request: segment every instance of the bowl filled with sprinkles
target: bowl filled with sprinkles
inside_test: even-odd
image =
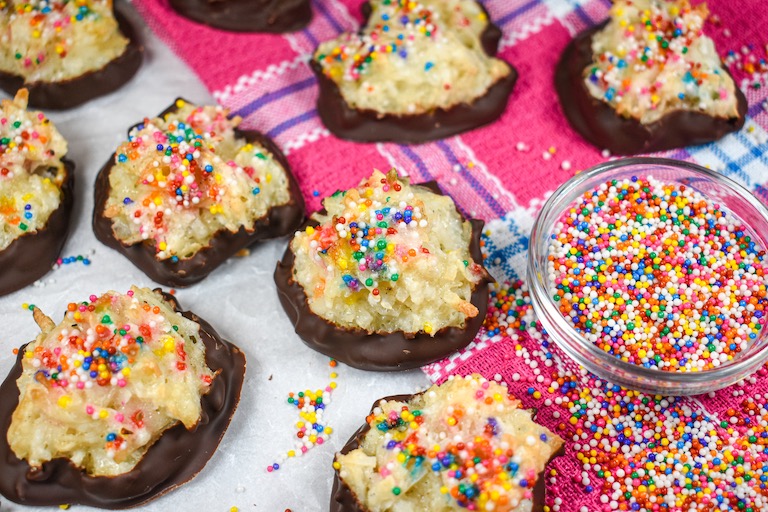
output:
[[[570,179],[549,198],[533,226],[528,263],[528,277],[534,309],[548,335],[573,359],[587,370],[615,384],[642,391],[667,395],[692,395],[713,391],[737,382],[760,368],[768,358],[768,258],[768,209],[745,188],[721,174],[687,162],[657,158],[631,158],[601,164]]]

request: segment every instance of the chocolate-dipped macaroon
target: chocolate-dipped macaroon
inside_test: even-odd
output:
[[[744,126],[747,101],[718,56],[713,41],[703,33],[703,26],[709,12],[703,3],[693,8],[687,0],[664,1],[658,0],[619,0],[614,3],[607,21],[578,35],[567,47],[557,65],[555,83],[562,107],[571,125],[588,141],[598,147],[621,155],[653,152],[714,141]]]
[[[156,282],[175,287],[188,286],[201,280],[230,257],[257,241],[292,234],[303,222],[305,214],[303,198],[285,157],[274,143],[259,132],[238,130],[239,117],[229,118],[227,110],[217,106],[196,106],[179,98],[174,105],[155,118],[145,120],[129,130],[128,140],[121,145],[101,170],[96,181],[93,227],[97,238],[103,243],[119,251]]]
[[[310,0],[170,0],[171,6],[183,16],[199,23],[224,30],[238,32],[255,32],[280,33],[298,31],[307,26],[312,17],[312,12]]]
[[[387,397],[375,402],[365,423],[336,456],[333,466],[336,470],[329,511],[334,512],[368,512],[385,510],[456,511],[467,510],[524,511],[541,512],[544,508],[545,481],[543,474],[549,461],[562,453],[563,440],[545,427],[534,423],[532,412],[521,408],[521,403],[508,393],[507,387],[477,375],[463,377],[456,376],[419,394]]]
[[[119,10],[114,12],[112,0],[90,0],[86,2],[43,0],[31,3],[24,0],[8,0],[0,5],[0,77],[0,88],[10,94],[22,87],[29,89],[29,102],[31,106],[48,109],[68,109],[79,105],[91,99],[114,91],[132,78],[141,65],[143,50],[127,18]]]
[[[487,307],[489,275],[483,266],[479,243],[483,221],[464,219],[449,196],[443,196],[435,184],[413,185],[394,170],[385,175],[377,171],[357,187],[324,199],[324,210],[313,215],[305,229],[296,233],[274,273],[281,303],[301,339],[313,349],[357,368],[382,371],[402,370],[421,366],[447,356],[472,341],[482,324]]]
[[[34,341],[19,350],[17,362],[0,388],[0,495],[24,505],[79,504],[114,509],[141,505],[189,481],[201,470],[214,453],[237,407],[245,371],[245,355],[235,346],[221,338],[209,324],[192,313],[181,311],[175,297],[158,291],[133,287],[125,294],[113,292],[68,305],[63,321],[57,325],[36,308],[33,316],[43,332]]]
[[[73,204],[74,164],[66,158],[67,142],[43,112],[27,110],[28,91],[21,88],[13,100],[2,100],[0,106],[0,233],[0,296],[11,293],[33,283],[47,273],[55,263],[67,238],[70,216]]]
[[[319,114],[326,127],[339,138],[364,142],[389,141],[407,143],[418,143],[447,137],[493,122],[503,113],[517,77],[515,69],[503,60],[494,57],[502,33],[490,20],[482,5],[474,0],[423,0],[407,3],[372,0],[362,5],[365,22],[359,33],[346,33],[333,40],[322,43],[315,52],[310,64],[319,81],[320,93],[317,104]]]

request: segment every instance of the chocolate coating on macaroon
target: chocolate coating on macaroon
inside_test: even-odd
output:
[[[739,130],[744,124],[748,105],[745,96],[739,88],[734,87],[737,98],[738,118],[713,117],[703,113],[685,110],[676,110],[665,115],[657,121],[644,125],[637,120],[618,115],[610,105],[592,96],[584,83],[584,71],[592,62],[592,37],[606,26],[607,21],[577,35],[566,48],[557,65],[555,75],[555,85],[562,109],[571,126],[589,142],[601,149],[606,149],[617,155],[627,155],[656,152],[692,145],[699,145],[717,140],[729,133]]]
[[[479,311],[474,318],[467,318],[464,328],[450,327],[441,329],[433,336],[422,331],[412,336],[400,331],[388,333],[369,333],[362,329],[345,328],[332,323],[312,312],[305,289],[293,279],[295,256],[289,243],[282,260],[278,262],[274,275],[280,301],[285,311],[293,324],[298,335],[307,346],[330,357],[356,368],[375,371],[400,371],[419,367],[441,359],[466,346],[473,340],[482,325],[486,315],[489,291],[487,284],[493,280],[488,276],[476,284],[472,292],[471,302]],[[483,261],[480,246],[480,238],[484,224],[482,220],[470,219],[472,230],[470,242],[470,253],[474,262],[481,265]],[[435,181],[416,185],[430,189],[436,194],[443,195]],[[315,227],[318,223],[310,220],[307,225]]]
[[[187,482],[200,472],[216,450],[227,428],[239,402],[246,366],[245,356],[240,349],[220,337],[210,324],[193,313],[181,310],[177,301],[172,295],[162,293],[164,299],[172,304],[175,310],[200,325],[200,338],[206,346],[206,365],[217,374],[207,394],[201,397],[202,410],[200,419],[194,430],[189,431],[180,423],[165,431],[149,449],[134,469],[122,475],[111,477],[92,477],[66,459],[60,458],[44,463],[40,469],[30,467],[26,461],[18,459],[9,447],[7,435],[13,412],[18,404],[19,392],[16,382],[22,372],[23,346],[19,351],[16,363],[0,388],[0,494],[17,503],[32,506],[56,506],[62,504],[78,504],[110,509],[121,509],[143,505]]]
[[[518,77],[516,69],[510,65],[510,73],[491,86],[484,95],[469,103],[461,103],[448,109],[438,108],[430,113],[407,115],[382,114],[374,110],[362,110],[351,107],[343,97],[337,84],[325,75],[321,66],[313,57],[309,63],[318,80],[319,94],[317,105],[318,114],[328,130],[339,138],[360,142],[391,142],[416,144],[445,138],[492,123],[502,115]],[[486,54],[491,58],[496,55],[502,34],[501,29],[489,21],[481,36],[481,43]],[[361,8],[364,19],[363,27],[368,24],[373,9],[367,1]],[[480,6],[487,16],[487,11]]]
[[[115,17],[120,31],[129,41],[124,52],[101,69],[90,71],[78,77],[55,82],[38,81],[26,83],[23,77],[2,71],[0,71],[0,89],[11,95],[24,86],[29,92],[28,106],[36,108],[51,110],[62,110],[76,107],[92,99],[113,92],[131,79],[141,66],[144,50],[131,23],[121,11],[118,3],[115,9]]]
[[[75,166],[73,162],[63,157],[62,161],[66,172],[65,178],[60,188],[61,192],[61,198],[58,208],[51,213],[44,227],[33,232],[28,232],[17,238],[7,247],[0,251],[0,296],[9,294],[35,282],[49,272],[59,256],[68,235],[71,214],[74,202],[74,174]]]
[[[334,474],[334,478],[330,500],[329,512],[369,512],[359,501],[349,486],[341,480],[338,469]],[[545,478],[537,478],[533,491],[532,507],[531,512],[543,512],[545,503]],[[341,454],[346,454],[360,447],[361,442],[370,429],[370,425],[367,422],[357,430],[340,451]],[[385,397],[375,401],[371,408],[371,415],[381,401],[388,401],[407,402],[421,393],[410,395],[396,395]],[[562,448],[550,458],[550,462],[564,453],[564,449]]]
[[[198,282],[236,253],[258,241],[283,236],[293,232],[301,226],[305,217],[305,207],[303,197],[285,156],[273,141],[258,131],[235,129],[236,138],[260,145],[270,152],[285,171],[289,184],[290,201],[286,204],[272,208],[248,229],[241,226],[237,233],[222,229],[215,234],[207,246],[197,251],[193,257],[173,262],[169,259],[159,260],[155,257],[157,251],[153,241],[149,240],[128,246],[114,236],[111,220],[103,215],[110,192],[109,174],[115,163],[114,153],[101,169],[95,182],[95,204],[93,216],[93,230],[98,240],[121,253],[153,280],[164,285],[174,287],[186,287]],[[158,115],[159,118],[179,109],[175,103]]]
[[[183,16],[199,23],[223,30],[237,32],[255,32],[278,33],[292,32],[300,30],[308,25],[312,17],[311,4],[309,0],[170,0],[171,7]]]

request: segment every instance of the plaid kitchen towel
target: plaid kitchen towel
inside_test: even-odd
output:
[[[177,15],[165,0],[133,0],[150,26],[198,75],[219,102],[244,118],[244,127],[259,129],[274,138],[287,154],[311,209],[319,208],[321,196],[354,185],[374,168],[397,167],[411,176],[414,182],[436,180],[466,213],[488,221],[483,241],[487,266],[501,283],[494,291],[485,327],[468,348],[424,369],[434,382],[453,374],[482,373],[487,377],[503,379],[526,406],[538,409],[538,419],[568,441],[565,455],[552,463],[547,477],[549,510],[568,511],[633,510],[768,510],[768,372],[763,370],[732,387],[710,395],[687,398],[652,396],[625,390],[595,378],[574,365],[541,332],[532,313],[523,278],[529,232],[538,209],[553,190],[575,173],[608,158],[574,133],[563,118],[553,86],[554,63],[574,34],[605,19],[610,0],[485,0],[484,5],[504,33],[499,54],[521,72],[507,110],[497,123],[462,135],[423,145],[358,144],[335,139],[322,125],[316,112],[317,84],[306,62],[318,43],[359,25],[361,0],[313,0],[314,19],[306,29],[289,35],[235,34],[200,26]],[[710,0],[712,19],[706,29],[750,103],[745,128],[715,143],[668,152],[664,156],[695,162],[719,171],[739,181],[768,204],[768,66],[765,61],[768,38],[768,7],[763,0]]]

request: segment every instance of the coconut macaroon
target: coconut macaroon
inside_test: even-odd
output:
[[[704,3],[692,8],[688,0],[620,0],[613,3],[608,24],[592,37],[593,62],[584,72],[586,86],[594,97],[610,104],[619,115],[635,118],[644,124],[652,123],[674,110],[694,110],[715,117],[729,118],[739,116],[734,80],[725,70],[712,40],[703,33],[703,26],[709,11]]]
[[[743,125],[747,101],[723,65],[712,40],[704,34],[703,28],[709,12],[705,4],[692,6],[688,0],[616,0],[613,5],[607,22],[578,36],[564,54],[559,65],[556,82],[563,106],[570,121],[586,138],[617,153],[647,152],[713,140]],[[614,117],[602,110],[610,110]]]
[[[324,210],[313,215],[307,228],[296,233],[275,276],[285,309],[294,320],[298,334],[311,346],[353,366],[372,369],[402,369],[443,357],[472,340],[484,318],[489,277],[482,264],[478,240],[482,223],[463,219],[450,197],[442,195],[434,185],[422,186],[411,185],[393,169],[386,175],[378,171],[355,188],[335,194],[324,200]]]
[[[480,311],[471,302],[472,290],[487,276],[482,266],[474,262],[470,253],[471,226],[459,213],[450,197],[437,194],[426,188],[409,185],[409,180],[393,170],[386,175],[376,171],[358,187],[326,199],[323,203],[326,212],[311,216],[317,224],[297,233],[290,245],[295,255],[294,278],[307,292],[310,310],[342,328],[360,329],[368,333],[400,331],[412,335],[423,332],[432,336],[445,327],[463,327],[467,319],[476,317]]]
[[[126,294],[109,292],[99,297],[94,296],[87,302],[69,304],[63,321],[57,325],[40,313],[36,314],[42,333],[24,349],[23,372],[18,382],[20,398],[8,431],[8,442],[15,455],[35,468],[55,458],[67,458],[93,476],[112,476],[131,471],[165,430],[179,421],[191,430],[202,416],[200,398],[210,387],[214,374],[205,364],[205,346],[200,342],[199,325],[175,312],[172,306],[150,290],[133,288]]]
[[[12,500],[28,504],[82,503],[101,506],[105,503],[123,506],[141,503],[193,477],[213,453],[236,407],[244,372],[245,359],[235,347],[220,339],[208,324],[191,314],[180,312],[174,298],[148,289],[132,287],[126,294],[111,291],[68,306],[62,322],[57,325],[37,308],[31,308],[42,332],[36,340],[21,348],[17,365],[4,384],[0,408],[12,418],[2,420],[3,443],[0,451],[11,450],[0,462],[0,490]],[[192,454],[197,449],[206,454],[203,458]],[[98,491],[88,487],[98,483]],[[37,473],[45,477],[27,477]]]
[[[521,408],[521,403],[509,394],[506,386],[475,375],[455,377],[420,394],[385,398],[375,404],[365,424],[337,455],[333,464],[336,474],[330,508],[331,512],[388,512],[412,510],[443,512],[454,510],[483,510],[500,512],[542,510],[544,506],[544,482],[541,476],[548,462],[562,451],[563,440],[543,426],[533,422],[532,412]]]
[[[356,140],[399,140],[415,142],[443,137],[490,122],[502,114],[516,77],[514,69],[504,60],[493,57],[501,34],[497,27],[492,25],[484,8],[474,0],[421,0],[417,2],[391,2],[387,0],[373,0],[363,5],[367,20],[360,33],[345,33],[318,46],[311,62],[320,79],[321,91],[318,107],[322,118],[330,130],[341,137]],[[419,127],[410,127],[415,122]]]
[[[4,270],[0,279],[0,294],[10,293],[36,280],[49,270],[58,256],[67,234],[72,201],[73,164],[64,159],[67,152],[67,142],[46,116],[41,112],[27,110],[28,91],[21,88],[14,99],[0,101],[0,221],[0,265]]]
[[[94,228],[98,239],[124,253],[154,280],[172,286],[184,286],[199,281],[229,257],[257,240],[285,235],[298,227],[304,218],[303,200],[284,156],[272,142],[257,132],[242,132],[237,127],[241,118],[229,118],[227,109],[216,106],[198,106],[178,99],[173,107],[156,118],[146,119],[129,131],[128,140],[122,144],[102,170],[97,182],[97,199],[94,214]]]
[[[46,108],[69,108],[95,96],[101,95],[118,87],[133,75],[141,62],[141,51],[132,39],[132,32],[124,18],[116,19],[111,0],[1,0],[0,8],[0,86],[10,93],[23,84],[31,90],[31,104]]]

